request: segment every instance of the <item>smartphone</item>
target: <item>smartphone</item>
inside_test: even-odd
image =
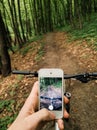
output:
[[[39,83],[39,109],[45,108],[54,113],[56,117],[56,119],[62,118],[63,116],[63,77],[64,75],[63,70],[59,69],[40,69],[38,73]]]

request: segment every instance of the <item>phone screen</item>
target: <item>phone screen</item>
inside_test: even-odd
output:
[[[59,77],[54,78],[56,77],[40,77],[40,109],[45,108],[46,108],[51,111],[62,111],[62,79],[63,78]]]

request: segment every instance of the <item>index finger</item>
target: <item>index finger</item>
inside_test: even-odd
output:
[[[38,86],[39,86],[38,82],[39,81],[35,82],[32,89],[30,94],[27,99],[21,110],[20,114],[23,116],[29,115],[27,114],[29,113],[30,114],[36,111],[36,110],[38,106]]]
[[[70,102],[70,101],[65,95],[64,97],[64,103],[66,104]]]

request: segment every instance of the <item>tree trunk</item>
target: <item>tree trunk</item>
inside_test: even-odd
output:
[[[94,1],[93,3],[94,7],[94,12],[97,12],[97,1],[95,0]]]
[[[66,6],[64,1],[62,0],[59,1],[61,2],[63,9],[63,14],[64,14],[62,18],[62,26],[65,25],[66,21]]]
[[[23,47],[22,46],[23,41],[20,35],[19,26],[17,20],[17,16],[16,12],[15,1],[13,0],[9,1],[11,0],[8,0],[8,3],[10,11],[12,21],[13,25],[13,29],[15,37],[15,44],[19,43],[18,44],[19,48]]]
[[[81,3],[80,0],[74,0],[74,15],[75,23],[75,27],[80,28],[78,29],[82,29],[83,26],[82,21],[81,7]]]
[[[46,33],[48,31],[52,31],[53,29],[52,15],[51,10],[51,2],[52,1],[48,0],[45,2],[45,0],[44,1],[44,5],[45,19],[45,23]]]
[[[69,23],[70,21],[70,23],[74,28],[74,26],[73,19],[74,21],[73,17],[73,13],[72,4],[72,0],[67,0],[67,18]]]
[[[21,15],[20,4],[20,0],[17,0],[18,5],[17,3],[18,7],[19,20],[21,29],[22,35],[24,42],[26,42],[26,38],[24,32],[24,28],[23,27]]]
[[[46,31],[45,30],[44,21],[43,8],[42,0],[38,0],[40,1],[40,6],[41,18],[41,30],[44,34]]]
[[[47,4],[48,2],[48,31],[53,31],[52,16],[52,15],[51,11],[52,13],[51,8],[51,2],[52,1],[48,0]]]
[[[35,34],[37,35],[39,32],[38,28],[38,24],[37,11],[37,5],[36,0],[33,0],[33,9],[34,21],[33,20],[34,24]]]
[[[7,43],[8,37],[7,39],[7,34],[5,26],[1,15],[1,11],[0,14],[0,53],[1,67],[2,76],[5,76],[3,77],[8,76],[9,73],[11,73],[11,66],[10,57],[8,53]]]
[[[29,38],[29,36],[28,33],[29,35],[28,26],[30,26],[28,22],[29,22],[29,21],[28,17],[27,12],[28,14],[26,4],[26,0],[23,0],[24,4],[25,16],[25,20],[26,30],[25,28],[26,32],[26,37],[28,41]]]

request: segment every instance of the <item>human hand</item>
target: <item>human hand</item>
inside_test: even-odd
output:
[[[46,122],[53,120],[55,120],[56,117],[55,116],[52,112],[47,110],[48,109],[42,109],[38,111],[37,112],[38,108],[38,82],[35,82],[35,83],[30,94],[21,110],[18,116],[14,122],[13,123],[8,130],[39,130],[43,127]],[[63,130],[64,128],[64,124],[62,119],[60,119],[56,122],[58,122],[58,126],[60,130]],[[68,118],[69,116],[69,115],[64,109],[64,118]],[[64,98],[64,102],[67,103],[70,101],[65,97]]]

